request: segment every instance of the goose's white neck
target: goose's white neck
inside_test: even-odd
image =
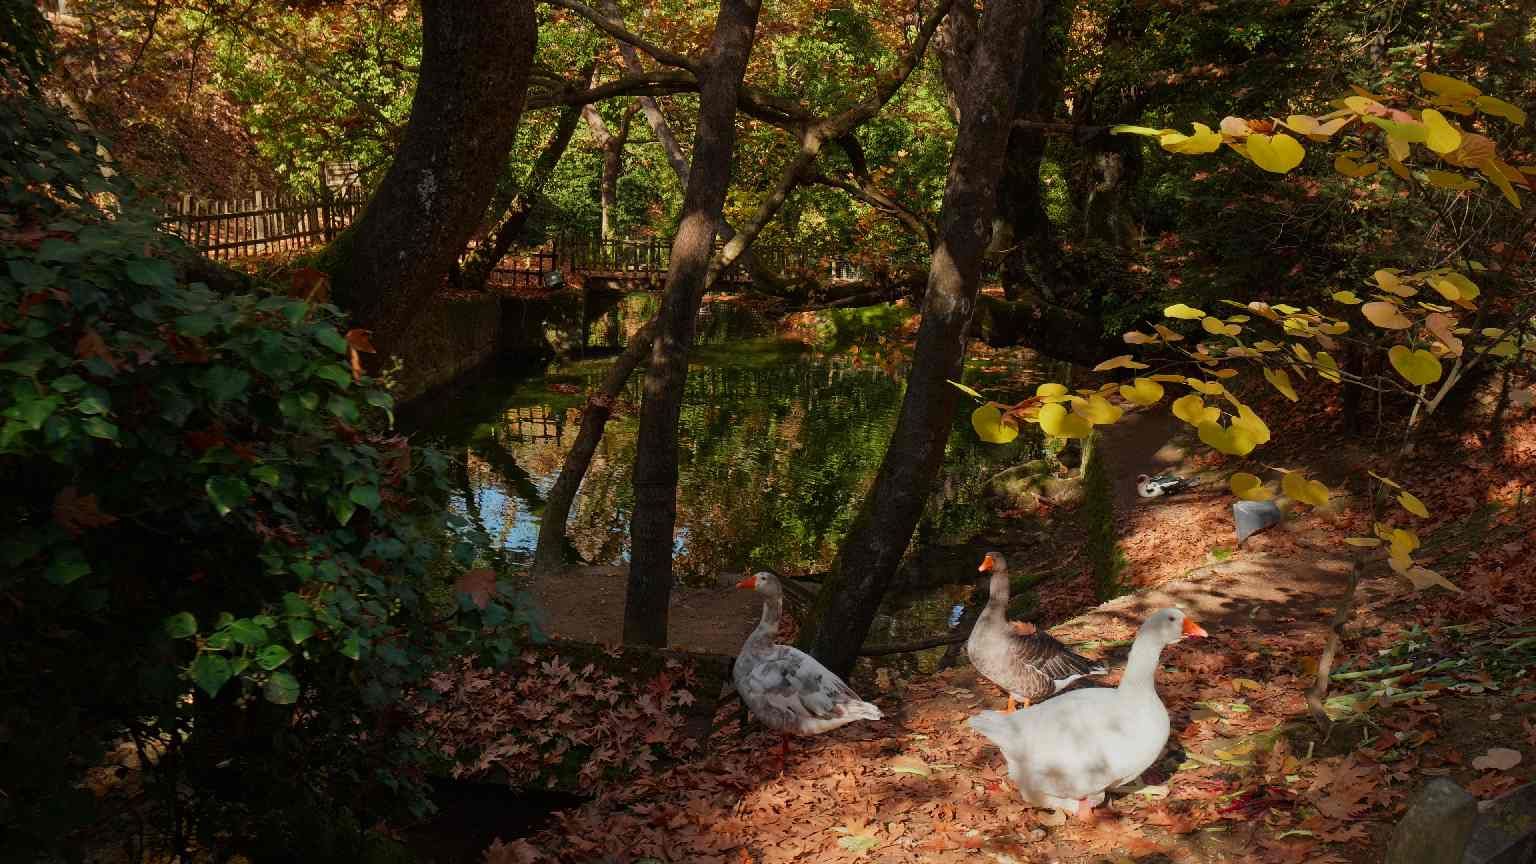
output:
[[[743,649],[743,654],[764,650],[772,646],[778,632],[782,611],[782,594],[774,593],[764,593],[764,604],[760,622],[749,637]]]
[[[1156,699],[1155,682],[1155,675],[1163,647],[1151,633],[1142,632],[1138,634],[1132,646],[1119,686],[1122,692],[1138,694],[1150,694]]]

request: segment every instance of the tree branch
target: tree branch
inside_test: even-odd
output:
[[[701,69],[700,64],[693,59],[661,47],[628,30],[617,21],[595,10],[576,0],[543,0],[550,5],[573,12],[590,21],[596,26],[615,39],[640,49],[661,64],[687,70],[697,75]]]

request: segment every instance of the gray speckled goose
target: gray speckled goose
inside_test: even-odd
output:
[[[990,595],[986,606],[974,625],[967,642],[967,653],[977,672],[1009,693],[1008,711],[1012,712],[1019,701],[1027,705],[1050,696],[1081,677],[1106,673],[1103,666],[1074,652],[1042,630],[1027,635],[1020,633],[1005,619],[1010,590],[1006,561],[1000,553],[990,552],[984,558],[977,570],[990,573]]]
[[[782,611],[782,588],[773,573],[759,572],[739,582],[737,588],[754,589],[765,596],[761,621],[746,641],[736,659],[733,670],[734,683],[745,705],[760,722],[783,735],[779,755],[779,766],[782,771],[789,735],[815,735],[861,719],[878,720],[883,716],[878,707],[862,700],[838,677],[809,655],[793,647],[774,643]]]

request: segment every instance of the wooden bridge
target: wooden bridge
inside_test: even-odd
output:
[[[309,196],[258,191],[240,199],[212,200],[185,195],[167,203],[161,227],[213,259],[228,260],[294,253],[330,241],[360,216],[367,203],[367,193],[356,185],[327,184],[318,192]],[[556,289],[578,276],[588,284],[622,290],[661,290],[670,265],[671,238],[624,239],[562,235],[539,247],[511,252],[500,261],[490,280],[492,289],[522,293],[540,293]],[[759,267],[774,274],[815,274],[824,282],[865,279],[870,273],[852,262],[773,247],[755,246],[748,253]],[[752,284],[749,268],[739,261],[721,276],[726,286],[741,287]],[[717,239],[716,251],[724,247]]]

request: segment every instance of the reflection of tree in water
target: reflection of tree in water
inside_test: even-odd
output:
[[[873,364],[861,366],[852,358],[764,352],[734,345],[709,352],[691,367],[682,414],[677,570],[680,578],[695,583],[712,581],[716,573],[768,566],[789,574],[828,568],[883,455],[902,395],[900,380]],[[536,517],[577,426],[560,405],[527,405],[499,409],[486,434],[471,444],[477,466],[470,485],[489,483],[504,491],[522,513],[483,514],[490,534],[506,536],[512,522]],[[635,457],[637,418],[622,412],[611,421],[573,508],[568,531],[575,553],[590,563],[620,563],[626,556],[626,539],[633,503],[630,472]],[[561,378],[593,386],[604,370],[598,363],[563,370]],[[623,397],[633,405],[641,400],[638,378]],[[509,550],[518,559],[532,550]],[[530,533],[517,531],[518,543]]]

